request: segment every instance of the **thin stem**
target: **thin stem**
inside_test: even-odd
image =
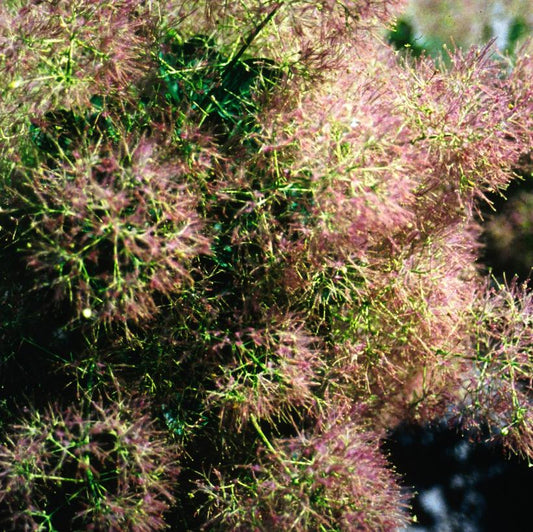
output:
[[[231,71],[237,62],[254,40],[261,31],[269,22],[274,16],[281,7],[283,3],[277,3],[270,12],[260,24],[256,26],[252,32],[248,36],[245,40],[243,44],[238,51],[225,68],[225,72],[224,77],[225,79],[231,72]]]
[[[274,448],[266,436],[261,428],[255,415],[251,414],[250,418],[256,430],[268,449],[279,461],[282,466],[287,474],[292,478],[293,474],[292,472],[285,463],[279,452]]]

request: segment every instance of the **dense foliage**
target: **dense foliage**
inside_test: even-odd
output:
[[[469,428],[486,423],[508,449],[533,458],[532,364],[533,302],[526,284],[497,282],[477,262],[480,252],[479,206],[510,185],[533,140],[532,61],[526,52],[507,64],[488,47],[452,53],[443,65],[428,58],[411,59],[388,46],[385,31],[396,2],[307,0],[284,2],[14,0],[0,7],[0,246],[1,391],[0,512],[6,528],[33,530],[159,530],[165,528],[223,530],[394,530],[408,522],[408,500],[379,443],[401,421],[429,421],[441,416]]]

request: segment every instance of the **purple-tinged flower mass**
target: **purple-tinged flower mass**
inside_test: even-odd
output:
[[[69,108],[87,105],[95,94],[104,95],[120,93],[122,99],[150,70],[152,59],[149,54],[155,42],[155,23],[153,15],[141,0],[121,0],[114,2],[70,1],[66,0],[52,1],[29,1],[16,13],[8,7],[0,7],[0,48],[5,51],[0,57],[0,64],[5,75],[9,98],[17,97],[30,105],[30,112],[45,112],[58,107]]]
[[[131,152],[127,155],[89,145],[86,153],[73,153],[73,159],[53,168],[40,167],[28,173],[24,182],[17,184],[23,211],[31,220],[36,241],[26,252],[28,266],[38,272],[43,272],[57,299],[68,299],[80,315],[89,312],[103,322],[147,319],[158,313],[154,294],[170,295],[179,291],[191,278],[190,261],[201,253],[209,253],[209,239],[202,233],[203,225],[196,209],[197,200],[187,188],[184,164],[158,162],[157,146],[142,138],[136,146],[125,146]],[[123,162],[128,155],[130,162]]]
[[[376,445],[376,435],[362,431],[356,424],[345,423],[326,427],[320,434],[302,435],[289,439],[273,440],[269,449],[261,453],[260,462],[251,467],[247,480],[237,482],[232,489],[222,481],[220,487],[204,485],[203,489],[215,500],[217,513],[213,518],[213,523],[220,529],[272,531],[298,531],[327,529],[371,531],[385,531],[394,530],[405,524],[405,516],[402,510],[405,502],[400,490],[394,483],[394,473],[386,467],[386,461]],[[222,475],[213,473],[221,481]]]
[[[178,474],[176,450],[153,425],[149,418],[147,405],[137,400],[106,406],[98,402],[85,401],[78,405],[64,408],[54,405],[42,412],[36,411],[16,425],[9,428],[6,442],[0,451],[0,513],[4,522],[14,530],[36,530],[43,527],[69,529],[87,526],[86,530],[131,530],[146,531],[167,528],[162,515],[173,502],[172,490]]]
[[[396,53],[379,36],[398,2],[363,1],[225,2],[16,0],[0,8],[0,194],[1,370],[16,383],[0,391],[0,505],[11,527],[56,527],[59,514],[72,526],[100,530],[218,529],[253,530],[393,530],[407,523],[407,499],[379,444],[402,421],[462,420],[466,426],[487,423],[510,450],[533,457],[531,399],[531,296],[528,286],[489,280],[480,262],[483,205],[506,190],[530,156],[533,126],[532,60],[525,47],[510,63],[496,57],[491,46],[449,52],[442,61]],[[524,200],[508,223],[523,227],[531,216]],[[26,405],[32,414],[16,420],[19,405]],[[509,227],[488,222],[492,235]]]

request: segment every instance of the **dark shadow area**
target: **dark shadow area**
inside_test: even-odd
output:
[[[492,442],[487,443],[482,436],[463,435],[456,429],[443,423],[430,426],[418,426],[408,425],[399,427],[386,442],[385,449],[397,470],[403,478],[404,486],[416,492],[412,505],[413,514],[417,516],[417,522],[407,529],[411,532],[526,532],[532,529],[529,511],[533,482],[533,468],[525,461],[515,456],[506,456],[502,446]]]
[[[533,262],[533,154],[527,154],[521,157],[519,167],[515,170],[520,177],[515,179],[502,194],[493,193],[487,196],[492,206],[485,204],[480,205],[483,230],[481,241],[482,245],[481,254],[479,262],[484,268],[488,268],[497,279],[501,280],[505,279],[510,280],[516,275],[521,282],[530,281]]]

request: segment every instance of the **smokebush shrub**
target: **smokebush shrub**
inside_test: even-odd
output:
[[[33,413],[20,420],[2,420],[0,494],[9,527],[53,528],[62,514],[70,526],[107,530],[207,529],[312,530],[393,530],[407,522],[408,495],[400,491],[379,443],[402,421],[430,421],[442,415],[471,427],[483,423],[512,451],[531,456],[531,302],[527,286],[488,280],[480,267],[480,205],[508,187],[532,143],[531,58],[526,54],[506,63],[488,47],[451,52],[445,62],[399,55],[381,38],[396,2],[308,1],[304,2],[102,1],[34,1],[6,3],[0,10],[0,102],[0,255],[2,368],[29,378],[15,395],[1,390],[2,412],[16,405]],[[55,385],[43,386],[43,375],[53,375]]]

